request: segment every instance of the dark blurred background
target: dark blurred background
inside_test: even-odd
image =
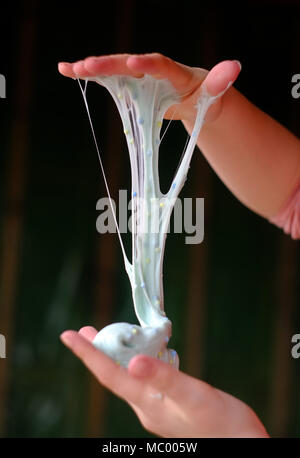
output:
[[[300,132],[300,101],[291,97],[291,75],[300,72],[300,6],[298,2],[278,1],[226,2],[226,7],[214,2],[113,0],[109,2],[6,2],[1,9],[0,26],[1,48],[0,72],[7,78],[7,98],[0,100],[1,123],[0,128],[0,332],[7,338],[7,359],[0,359],[0,437],[149,437],[129,407],[100,386],[76,358],[60,343],[59,334],[64,330],[90,324],[100,329],[113,321],[135,322],[129,283],[124,269],[118,240],[115,234],[98,235],[96,231],[96,201],[106,194],[78,83],[57,74],[57,61],[73,61],[87,56],[123,52],[159,52],[188,65],[209,68],[222,59],[239,59],[244,67],[236,85],[248,98],[299,136]],[[299,245],[269,223],[242,206],[226,188],[196,149],[183,196],[205,197],[205,241],[199,245],[184,245],[184,235],[168,235],[164,268],[165,308],[174,325],[171,346],[179,352],[182,370],[238,397],[253,407],[272,436],[300,436],[300,361],[291,358],[291,336],[300,331]],[[97,85],[89,84],[88,97],[113,197],[130,184],[129,161],[118,114],[108,93]],[[167,182],[175,168],[186,138],[181,122],[174,122],[164,143],[160,163],[163,182]]]

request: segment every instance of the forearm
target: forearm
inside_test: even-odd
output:
[[[300,180],[300,140],[268,115],[256,107],[234,88],[230,88],[228,92],[223,96],[223,108],[217,119],[204,125],[198,140],[198,146],[210,164],[222,180],[240,201],[259,214],[267,218],[274,216],[279,210],[297,184]],[[185,128],[191,133],[192,121],[184,121]]]

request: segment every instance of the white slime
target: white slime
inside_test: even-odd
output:
[[[192,133],[173,180],[167,193],[163,194],[160,189],[158,165],[160,134],[164,114],[169,107],[180,102],[180,96],[168,80],[156,79],[147,74],[142,78],[117,75],[112,76],[90,77],[86,78],[85,89],[80,85],[90,121],[109,198],[111,200],[88,108],[86,93],[87,81],[95,81],[108,89],[118,108],[123,124],[123,129],[126,136],[130,159],[132,180],[132,262],[129,262],[124,249],[113,208],[112,209],[119,236],[126,269],[131,284],[134,307],[140,326],[126,323],[114,323],[103,328],[92,341],[94,345],[121,365],[126,367],[133,356],[142,353],[168,362],[178,369],[179,361],[176,351],[166,348],[171,335],[171,322],[166,316],[164,309],[162,273],[163,259],[166,237],[171,214],[177,197],[184,184],[194,149],[209,106],[228,89],[229,85],[222,93],[211,97],[202,86],[196,107],[197,113]]]

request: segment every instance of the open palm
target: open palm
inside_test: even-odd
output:
[[[96,329],[89,327],[84,327],[78,333],[74,331],[65,331],[60,338],[86,366],[105,387],[124,400],[132,407],[145,429],[157,435],[164,437],[268,437],[264,427],[252,409],[236,398],[192,377],[157,359],[142,355],[135,356],[130,362],[128,369],[118,365],[111,359],[93,346],[91,342],[97,333]]]

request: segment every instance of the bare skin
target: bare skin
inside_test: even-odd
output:
[[[118,365],[112,360],[93,346],[91,341],[97,333],[96,329],[89,327],[84,327],[78,333],[74,331],[66,331],[60,336],[63,342],[86,366],[94,375],[100,383],[129,404],[135,412],[145,429],[161,437],[269,437],[264,427],[252,409],[236,398],[186,374],[159,360],[143,355],[136,356],[130,362],[128,370]],[[163,394],[163,398],[157,397],[158,392]]]
[[[199,147],[217,174],[238,199],[255,212],[266,218],[275,216],[300,181],[300,140],[268,115],[256,107],[232,86],[218,102],[211,107],[206,117],[206,122],[197,141]],[[226,88],[229,81],[234,82],[240,71],[240,65],[235,61],[224,61],[218,64],[209,72],[203,69],[185,66],[157,53],[142,55],[131,55],[127,54],[95,57],[90,57],[75,63],[59,63],[59,70],[63,75],[71,77],[82,77],[106,74],[124,74],[139,77],[146,73],[158,78],[167,78],[182,96],[182,102],[168,110],[165,117],[170,119],[176,107],[174,119],[181,119],[187,130],[191,132],[195,115],[195,105],[198,98],[201,85],[204,84],[211,95],[216,95]]]
[[[269,437],[264,427],[252,409],[239,400],[158,360],[140,354],[132,359],[127,370],[117,365],[92,345],[91,341],[97,332],[94,328],[84,327],[79,332],[67,331],[62,334],[61,338],[65,345],[73,351],[104,386],[123,399],[133,408],[144,427],[151,432],[164,437]],[[270,218],[276,214],[300,179],[300,141],[286,129],[253,105],[234,88],[230,87],[223,97],[211,107],[206,117],[206,121],[198,140],[198,145],[210,164],[228,187],[244,204],[266,218]],[[73,63],[59,63],[59,72],[66,76],[82,78],[90,76],[120,74],[129,75],[139,78],[146,73],[158,78],[167,78],[182,96],[181,103],[169,109],[164,117],[182,120],[187,130],[191,132],[196,111],[195,106],[202,84],[211,95],[217,95],[225,89],[230,81],[234,83],[241,69],[237,61],[224,61],[215,66],[210,72],[200,68],[192,68],[178,63],[158,53],[142,55],[119,55],[92,57]],[[154,396],[162,392],[163,399]]]

